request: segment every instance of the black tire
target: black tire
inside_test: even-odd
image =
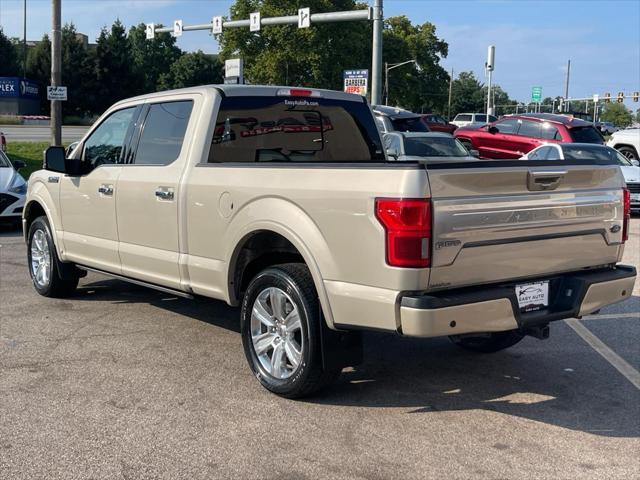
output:
[[[252,371],[265,389],[285,398],[299,398],[310,395],[334,381],[340,373],[341,369],[333,370],[323,370],[321,337],[322,320],[317,293],[310,273],[305,264],[291,263],[270,267],[258,274],[250,283],[244,296],[241,309],[241,332],[245,354]],[[253,308],[258,296],[272,286],[285,292],[298,310],[301,325],[300,332],[306,338],[301,350],[301,361],[288,378],[277,378],[269,373],[259,359],[253,344],[251,321]],[[274,355],[275,349],[270,354]]]
[[[511,331],[496,332],[481,334],[477,336],[466,335],[462,336],[449,336],[450,340],[456,345],[466,350],[482,353],[494,353],[510,347],[518,343],[524,338],[524,334],[516,330],[509,330]]]
[[[633,147],[628,146],[624,146],[617,148],[617,150],[628,159],[631,160],[639,160],[639,156],[635,149]]]
[[[28,258],[28,268],[34,287],[39,294],[46,297],[63,298],[70,296],[75,292],[79,280],[79,276],[71,273],[75,268],[70,264],[64,264],[59,261],[48,221],[45,216],[40,216],[33,221],[29,229],[28,236],[27,250]],[[34,240],[34,235],[39,231],[43,231],[50,258],[50,273],[47,281],[41,284],[35,278],[32,266],[32,244]]]

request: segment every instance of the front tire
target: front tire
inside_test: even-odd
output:
[[[30,226],[28,236],[28,263],[29,271],[34,287],[39,294],[46,297],[63,298],[72,295],[78,286],[79,275],[61,275],[64,266],[58,259],[48,220],[44,215],[35,219]]]
[[[632,147],[623,146],[623,147],[618,148],[618,151],[625,157],[629,160],[639,160],[639,156],[635,149]]]
[[[271,267],[258,274],[250,283],[243,299],[241,313],[241,334],[246,357],[252,371],[262,385],[271,392],[286,398],[299,398],[312,394],[333,381],[339,374],[341,370],[325,370],[323,366],[320,333],[322,321],[317,293],[308,268],[302,264],[292,263]]]
[[[450,340],[456,345],[466,350],[481,353],[494,353],[510,347],[521,341],[525,335],[517,330],[509,330],[511,331],[496,332],[480,334],[476,336],[472,335],[467,335],[449,336]]]

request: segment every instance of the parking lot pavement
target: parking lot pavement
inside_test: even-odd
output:
[[[640,479],[640,390],[565,322],[554,322],[550,340],[527,339],[504,353],[480,356],[460,351],[445,339],[417,340],[375,333],[365,335],[365,364],[345,372],[334,387],[314,398],[291,402],[265,392],[248,371],[238,334],[237,311],[220,302],[201,299],[188,301],[91,274],[82,281],[77,296],[60,301],[36,296],[27,277],[25,247],[18,232],[2,231],[0,237],[0,479],[58,478],[186,478],[310,478],[381,479],[471,478]],[[632,299],[579,322],[636,371],[640,364],[640,298],[638,284]],[[625,259],[638,265],[640,219],[634,218]]]
[[[7,142],[42,142],[49,141],[51,137],[50,126],[38,126],[34,125],[22,126],[14,126],[0,125],[0,130],[6,135]],[[84,134],[88,131],[89,127],[85,126],[62,126],[62,141],[65,143],[70,143],[81,139]]]

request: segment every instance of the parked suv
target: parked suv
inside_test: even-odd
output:
[[[450,122],[457,127],[478,127],[497,120],[497,117],[491,115],[487,116],[486,114],[482,113],[460,113]]]
[[[438,115],[432,114],[422,114],[421,116],[424,123],[428,126],[431,131],[436,132],[441,132],[451,134],[459,127],[448,122],[442,117]]]
[[[634,161],[638,161],[640,158],[640,128],[631,128],[629,129],[620,130],[614,133],[608,140],[607,145],[616,149],[628,159]]]
[[[400,108],[377,105],[371,106],[375,115],[376,122],[381,132],[384,133],[396,131],[407,132],[426,132],[430,131],[429,127],[424,123],[420,115]]]
[[[603,144],[605,139],[591,123],[570,116],[539,113],[506,116],[495,122],[476,129],[461,127],[454,134],[467,148],[478,150],[482,158],[513,159],[519,158],[533,149],[545,143],[562,142],[573,142]]]

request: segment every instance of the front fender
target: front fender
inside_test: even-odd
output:
[[[48,173],[44,171],[38,171],[33,173],[29,179],[29,183],[28,192],[23,213],[23,221],[27,216],[36,203],[43,209],[51,227],[52,233],[58,256],[62,260],[64,260],[64,247],[62,237],[62,223],[58,206],[45,182],[41,176]],[[27,240],[28,231],[24,231],[25,241]]]
[[[328,245],[321,231],[313,221],[299,206],[285,199],[269,197],[270,198],[259,198],[243,206],[234,216],[225,232],[224,244],[228,246],[225,256],[227,271],[227,285],[231,303],[237,303],[231,284],[235,270],[236,260],[244,240],[252,233],[259,231],[271,231],[284,237],[299,251],[311,273],[327,324],[331,328],[333,328],[333,317],[323,280],[328,273],[335,271],[335,265]]]

